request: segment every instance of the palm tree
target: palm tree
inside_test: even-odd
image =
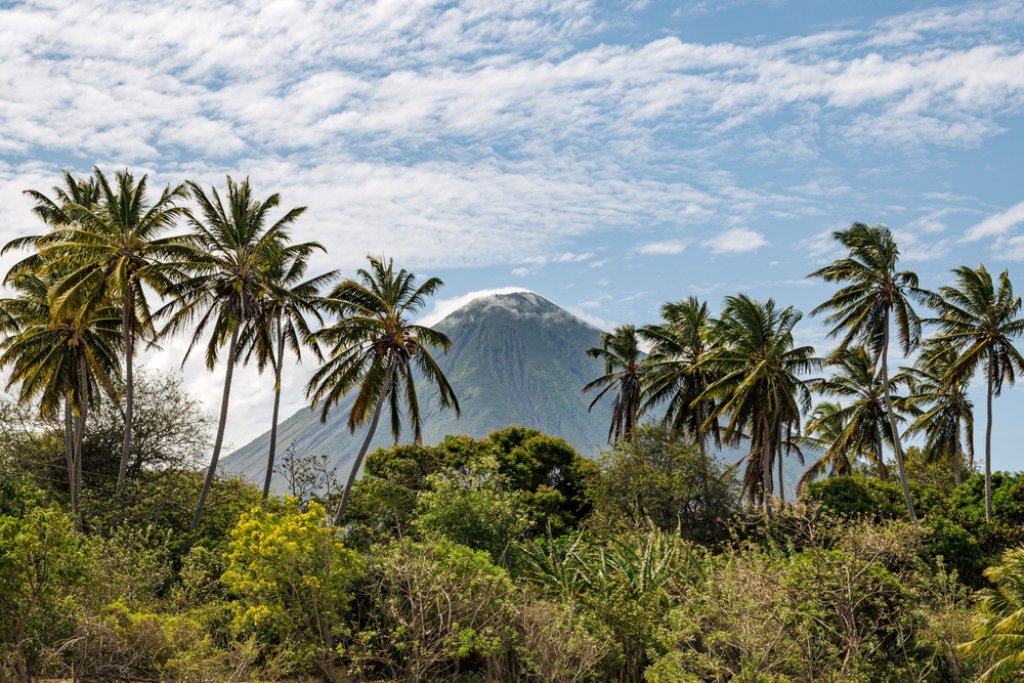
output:
[[[812,387],[815,392],[840,399],[841,403],[824,403],[819,405],[806,429],[808,434],[820,439],[825,451],[820,459],[806,471],[801,480],[800,487],[824,473],[827,466],[833,476],[851,473],[855,460],[862,458],[868,461],[884,480],[889,474],[884,462],[884,445],[893,443],[893,435],[884,399],[885,389],[871,353],[863,347],[849,347],[840,355],[834,355],[827,364],[836,370],[832,376],[812,382]],[[898,375],[889,381],[889,392],[897,391],[900,385],[907,383],[904,376]],[[804,440],[807,446],[813,441]]]
[[[1004,382],[1014,384],[1017,373],[1024,372],[1024,359],[1013,343],[1024,331],[1024,318],[1019,317],[1022,299],[1014,294],[1008,272],[1004,270],[1000,275],[997,289],[991,275],[982,264],[976,269],[964,266],[954,269],[956,285],[942,287],[928,299],[939,316],[929,321],[938,325],[940,332],[935,338],[936,343],[949,345],[958,355],[946,371],[945,384],[950,385],[968,382],[978,369],[984,368],[987,385],[986,412],[985,467],[986,520],[992,520],[991,464],[992,402],[994,396],[1000,395]]]
[[[965,442],[972,469],[974,461],[974,437],[973,402],[969,399],[967,393],[969,378],[961,378],[955,381],[948,381],[949,373],[957,358],[957,352],[947,344],[931,343],[925,345],[914,368],[903,369],[909,381],[911,391],[906,403],[917,412],[906,432],[907,436],[921,434],[925,436],[925,455],[930,461],[941,460],[952,460],[955,484],[959,485],[962,479],[961,470]]]
[[[589,411],[610,392],[615,390],[608,436],[609,443],[624,439],[629,439],[636,426],[641,410],[641,362],[643,358],[636,329],[633,325],[624,325],[617,328],[611,333],[600,333],[600,347],[592,347],[586,351],[587,355],[601,360],[604,366],[604,374],[584,386],[583,392],[600,389],[589,406]]]
[[[330,348],[328,359],[309,380],[306,391],[314,406],[322,404],[321,420],[325,421],[330,409],[352,390],[358,391],[346,423],[351,431],[369,420],[369,428],[350,470],[341,500],[334,516],[334,524],[339,525],[348,503],[352,487],[376,430],[385,402],[390,406],[391,430],[396,444],[401,434],[402,403],[413,429],[415,443],[422,443],[420,407],[416,389],[416,373],[437,389],[440,408],[453,408],[458,417],[460,410],[455,393],[429,351],[435,346],[446,352],[451,343],[447,336],[431,328],[408,321],[443,284],[439,278],[430,278],[417,287],[413,273],[394,269],[393,261],[370,256],[368,269],[358,269],[358,279],[347,279],[336,285],[324,304],[339,317],[337,321],[315,333],[313,338]]]
[[[99,189],[92,176],[77,178],[65,169],[61,174],[65,185],[52,187],[52,198],[37,190],[28,190],[24,193],[35,201],[32,211],[52,230],[48,233],[11,239],[0,251],[0,257],[15,249],[32,249],[31,254],[11,267],[4,280],[4,285],[19,289],[16,280],[20,274],[39,275],[44,269],[45,261],[39,253],[39,247],[57,237],[55,230],[60,227],[73,225],[73,220],[63,211],[68,205],[93,206],[99,199]],[[26,313],[26,308],[36,307],[34,314],[41,320],[49,317],[48,284],[41,292],[31,285],[19,298],[5,300],[5,306],[19,308],[22,314]],[[70,483],[73,473],[72,463],[73,451],[73,418],[71,403],[64,400],[65,448]],[[8,313],[0,313],[5,318],[2,323],[2,332],[13,333],[19,329],[19,322]],[[28,280],[23,279],[20,285],[27,285]],[[44,282],[37,278],[37,284]]]
[[[716,446],[720,446],[720,431],[717,419],[711,419],[707,430],[703,424],[715,411],[714,399],[697,400],[714,380],[714,375],[709,371],[706,361],[712,349],[712,341],[709,334],[711,318],[707,304],[691,297],[678,302],[665,304],[662,309],[663,323],[644,326],[639,331],[640,338],[651,344],[652,349],[644,364],[645,385],[641,412],[645,412],[667,400],[664,422],[678,431],[685,431],[692,435],[701,451],[705,452],[708,436],[713,437]]]
[[[839,445],[846,425],[841,413],[842,407],[839,403],[824,401],[815,406],[802,434],[796,440],[802,446],[822,451],[822,455],[804,473],[798,482],[797,491],[799,496],[808,483],[823,475],[832,476],[843,476],[853,472],[853,463],[857,456],[866,455],[861,453],[851,454]]]
[[[959,653],[994,663],[976,680],[980,683],[1001,683],[1005,681],[1019,681],[1024,670],[1024,549],[1015,549],[1004,552],[1002,564],[988,568],[984,573],[996,587],[982,590],[978,595],[979,611],[972,628],[974,639],[958,646]]]
[[[186,211],[173,203],[185,196],[185,186],[166,187],[151,205],[147,197],[148,175],[137,180],[127,171],[116,172],[113,187],[100,169],[94,168],[94,184],[100,196],[86,205],[71,201],[60,207],[61,220],[51,237],[40,245],[40,253],[50,264],[65,273],[55,286],[56,314],[88,311],[110,300],[120,305],[122,332],[124,337],[125,425],[116,489],[122,486],[129,460],[133,429],[134,397],[134,352],[139,337],[154,337],[150,308],[146,293],[147,286],[159,293],[168,289],[167,262],[169,239],[159,236]],[[52,211],[47,204],[39,204],[40,210]]]
[[[61,172],[65,185],[52,187],[53,198],[35,190],[28,190],[23,193],[36,201],[32,211],[51,229],[50,233],[20,237],[10,241],[0,251],[0,256],[14,249],[33,249],[32,254],[11,268],[8,277],[21,270],[38,271],[42,266],[42,260],[38,251],[39,247],[48,242],[57,240],[60,236],[53,234],[53,229],[73,225],[73,220],[64,209],[72,205],[90,207],[100,200],[100,191],[93,177],[75,178],[69,171],[65,170]]]
[[[163,334],[172,334],[188,329],[192,335],[183,363],[210,327],[211,331],[205,354],[206,366],[212,371],[224,344],[228,345],[224,386],[213,452],[192,523],[192,530],[198,528],[213,481],[222,446],[228,411],[233,370],[239,357],[239,339],[245,329],[257,315],[261,301],[269,290],[268,280],[276,264],[287,263],[307,245],[289,245],[289,227],[305,211],[304,207],[291,209],[275,222],[270,223],[270,214],[280,203],[279,195],[274,194],[262,201],[254,198],[248,178],[239,183],[227,177],[226,204],[215,188],[208,195],[199,184],[190,181],[186,184],[199,206],[199,215],[188,211],[188,219],[195,231],[170,246],[184,276],[167,285],[170,301],[155,316],[169,319]]]
[[[832,236],[848,250],[848,255],[809,275],[830,282],[844,283],[842,287],[828,300],[813,310],[812,315],[827,313],[825,320],[832,325],[829,336],[842,336],[836,354],[840,355],[855,343],[864,343],[875,359],[883,390],[883,398],[893,439],[893,448],[901,485],[910,520],[917,520],[911,496],[890,388],[888,361],[891,320],[895,318],[897,338],[904,355],[916,347],[920,338],[920,321],[910,302],[910,296],[920,296],[917,275],[910,271],[896,271],[900,253],[891,232],[884,226],[872,226],[856,223],[846,230],[834,232]]]
[[[708,418],[725,420],[722,435],[724,441],[737,445],[743,437],[750,439],[743,489],[752,505],[760,499],[765,515],[771,515],[772,467],[775,457],[781,455],[785,432],[799,432],[801,411],[810,409],[811,397],[807,381],[800,377],[820,367],[811,346],[795,346],[792,330],[803,316],[791,307],[779,310],[772,299],[762,303],[744,295],[726,297],[723,313],[715,328],[716,349],[708,360],[709,367],[718,377],[705,391],[701,399],[714,398],[718,401],[714,413]]]
[[[38,401],[40,414],[46,419],[54,419],[61,404],[69,408],[74,420],[74,436],[68,464],[70,498],[76,523],[81,529],[82,450],[88,409],[98,400],[101,388],[113,395],[121,343],[118,311],[112,306],[103,306],[85,313],[55,317],[54,288],[52,279],[22,270],[8,276],[7,283],[20,293],[18,297],[0,300],[1,319],[7,336],[0,342],[0,366],[9,370],[7,390],[19,385],[18,400],[24,403]]]
[[[267,279],[267,288],[259,303],[257,311],[239,340],[239,353],[246,353],[246,362],[255,356],[260,373],[270,364],[274,372],[274,398],[267,467],[262,495],[264,502],[268,498],[275,460],[283,364],[286,344],[300,362],[303,347],[309,348],[320,362],[324,360],[318,344],[313,340],[308,320],[310,316],[322,325],[320,289],[337,278],[337,270],[303,281],[310,257],[315,250],[325,251],[322,245],[313,242],[292,247],[287,262],[275,263]]]

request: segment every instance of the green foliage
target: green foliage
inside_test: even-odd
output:
[[[152,527],[152,538],[166,544],[170,557],[179,558],[184,556],[193,545],[201,545],[222,553],[226,548],[230,530],[234,527],[241,514],[259,504],[261,494],[255,487],[237,478],[215,480],[213,486],[214,495],[211,499],[200,527],[194,531],[189,528],[189,518],[203,483],[202,474],[194,472],[174,470],[165,472],[148,472],[128,481],[117,496],[88,494],[84,504],[87,529],[106,536],[114,535],[120,527],[142,530]]]
[[[38,673],[45,646],[70,637],[75,627],[75,616],[78,599],[89,578],[89,546],[75,530],[73,520],[64,512],[54,507],[34,507],[20,517],[0,516],[0,644],[0,675],[7,669],[23,680]]]
[[[213,679],[229,679],[240,664],[246,665],[250,655],[236,645],[228,646],[217,642],[211,634],[210,625],[201,613],[166,614],[144,610],[133,610],[121,602],[114,602],[85,619],[85,641],[87,655],[77,666],[78,674],[87,680],[163,680],[201,683]]]
[[[489,493],[468,494],[462,503],[472,505],[474,497],[479,504],[483,496],[500,497],[518,510],[513,516],[524,515],[534,521],[529,531],[533,534],[551,532],[558,534],[575,526],[591,511],[586,492],[588,481],[596,475],[597,467],[592,461],[577,454],[564,440],[544,435],[536,430],[513,426],[479,439],[463,436],[450,436],[435,446],[402,445],[374,451],[367,458],[364,477],[355,485],[348,513],[347,540],[356,546],[367,547],[374,542],[384,542],[398,534],[407,534],[414,530],[414,516],[428,510],[418,502],[421,495],[427,497],[426,507],[444,506],[445,501],[429,494],[438,485],[451,488],[453,480],[489,486]],[[467,543],[473,547],[495,549],[493,538],[510,535],[495,529],[486,532],[492,540]]]
[[[234,596],[234,627],[241,636],[252,636],[260,645],[265,663],[270,662],[274,670],[283,675],[307,674],[318,670],[329,678],[333,677],[336,644],[352,594],[353,586],[362,569],[361,558],[342,544],[337,530],[327,524],[326,511],[313,501],[304,512],[290,499],[282,510],[272,511],[256,508],[242,515],[231,534],[222,581]]]
[[[933,653],[922,650],[916,639],[919,624],[917,596],[904,586],[914,574],[915,540],[903,525],[892,527],[863,527],[830,548],[815,545],[796,552],[745,550],[731,550],[711,560],[706,573],[669,614],[658,641],[664,653],[646,672],[647,681],[655,683],[675,681],[852,681],[917,680],[933,671]]]
[[[576,683],[607,678],[612,672],[609,655],[614,651],[609,631],[597,620],[571,605],[545,600],[536,600],[525,603],[516,613],[520,644],[516,654],[526,680],[541,683]]]
[[[634,532],[602,542],[584,535],[535,541],[527,550],[529,568],[524,575],[543,594],[579,607],[602,625],[616,645],[616,668],[623,680],[638,680],[646,664],[664,613],[687,590],[701,570],[701,555],[677,535],[652,528],[645,533]]]
[[[701,451],[693,441],[666,427],[645,426],[638,429],[631,440],[621,442],[600,460],[600,475],[592,479],[590,494],[595,509],[591,523],[596,528],[643,528],[649,521],[666,531],[679,531],[684,538],[703,543],[719,542],[728,537],[728,522],[736,510],[739,490],[734,476],[712,456]]]
[[[1002,563],[987,570],[986,575],[995,586],[978,593],[979,612],[972,629],[973,639],[961,645],[961,652],[976,659],[986,667],[977,681],[987,683],[996,683],[1019,680],[1024,671],[1024,548],[1006,551],[1002,558]]]
[[[398,541],[378,549],[371,561],[363,599],[366,603],[365,620],[347,645],[346,652],[351,657],[353,673],[365,680],[452,681],[458,676],[495,669],[514,638],[515,605],[513,584],[504,570],[492,563],[487,553],[470,549],[445,539],[433,541]]]
[[[844,517],[871,519],[876,521],[907,518],[907,509],[903,503],[902,494],[898,483],[861,475],[830,478],[809,484],[807,488],[807,499],[820,503],[828,513]],[[916,484],[910,487],[915,505],[921,513],[949,515],[949,504],[940,491]]]
[[[419,495],[413,526],[423,537],[444,536],[456,543],[488,552],[495,563],[504,564],[506,554],[512,545],[523,538],[534,525],[530,508],[522,492],[508,489],[503,480],[488,463],[480,463],[480,467],[464,473],[456,471],[450,474],[435,474],[428,478],[431,488]]]

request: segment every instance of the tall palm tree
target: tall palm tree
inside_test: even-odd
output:
[[[933,343],[925,345],[914,367],[902,370],[908,378],[911,390],[906,403],[917,412],[906,431],[907,435],[925,435],[925,456],[931,461],[952,461],[955,485],[959,485],[962,479],[961,470],[963,456],[967,453],[972,468],[974,460],[974,428],[973,405],[967,394],[969,378],[961,377],[951,381],[949,377],[950,370],[957,360],[957,352],[947,344]]]
[[[801,479],[801,486],[824,473],[827,466],[835,476],[852,472],[853,463],[859,458],[867,460],[883,479],[887,478],[888,471],[884,462],[884,446],[893,444],[893,434],[884,400],[885,389],[871,353],[862,346],[849,348],[829,359],[828,364],[835,372],[829,377],[812,382],[814,392],[840,399],[840,404],[821,403],[806,428],[807,433],[820,439],[829,438],[823,456],[807,470]],[[894,393],[906,380],[901,374],[890,379],[889,390]]]
[[[583,392],[600,389],[589,406],[589,411],[610,392],[614,391],[608,439],[610,444],[622,439],[629,439],[635,428],[641,411],[642,377],[641,365],[643,358],[636,329],[633,325],[624,325],[617,328],[611,333],[600,333],[600,347],[592,347],[586,351],[587,355],[601,360],[604,367],[604,374],[584,386]]]
[[[11,240],[0,250],[0,255],[4,255],[13,250],[31,249],[30,255],[13,265],[5,276],[4,285],[19,289],[16,280],[20,274],[40,275],[45,268],[45,261],[38,251],[41,246],[57,239],[56,228],[73,225],[73,219],[63,210],[70,205],[92,206],[99,201],[99,189],[92,176],[77,178],[65,169],[61,174],[65,185],[52,187],[52,198],[37,190],[25,190],[25,194],[34,200],[33,212],[43,223],[52,229],[48,233],[25,236]],[[5,305],[20,308],[22,314],[27,313],[23,306],[36,306],[38,318],[43,320],[49,316],[49,303],[46,285],[41,292],[30,286],[18,298],[5,300]],[[64,400],[65,448],[70,483],[72,478],[73,436],[73,420],[71,403]],[[4,316],[3,331],[9,333],[17,332],[19,323],[8,314],[0,314]],[[23,279],[20,284],[25,286],[28,281]],[[44,281],[37,278],[37,284]],[[52,281],[52,275],[46,279]]]
[[[742,487],[752,505],[760,499],[765,515],[771,515],[772,465],[785,446],[782,441],[786,432],[798,432],[801,413],[810,409],[811,397],[808,383],[802,376],[820,367],[811,346],[795,346],[793,329],[803,316],[790,306],[779,310],[774,301],[760,302],[745,295],[727,297],[722,315],[715,328],[716,349],[708,360],[711,371],[718,375],[701,398],[717,398],[716,410],[708,419],[716,418],[724,421],[722,436],[727,443],[738,444],[743,437],[751,440]]]
[[[984,265],[974,269],[964,266],[954,269],[956,285],[942,287],[928,300],[939,316],[931,320],[940,327],[934,342],[948,345],[958,354],[946,372],[946,385],[965,383],[980,369],[984,368],[987,385],[986,408],[985,478],[986,520],[992,521],[991,463],[992,402],[994,396],[1000,395],[1004,383],[1014,384],[1017,373],[1024,372],[1024,358],[1015,346],[1015,340],[1024,333],[1024,318],[1020,317],[1022,299],[1014,294],[1008,272],[1004,270],[1000,275],[998,289]]]
[[[1004,552],[1001,564],[989,568],[984,573],[995,586],[978,592],[979,611],[972,628],[974,639],[959,645],[958,650],[962,654],[993,662],[990,667],[979,676],[978,683],[998,683],[1021,680],[1024,669],[1024,549],[1015,549]]]
[[[315,405],[322,404],[321,420],[325,420],[331,408],[353,389],[357,394],[347,420],[350,431],[369,420],[368,430],[351,468],[333,522],[339,525],[345,512],[353,485],[376,430],[386,402],[390,407],[391,431],[396,443],[401,435],[403,403],[417,443],[422,441],[421,415],[416,386],[417,374],[437,389],[440,407],[453,409],[458,417],[460,408],[454,391],[429,351],[436,346],[446,352],[450,345],[450,338],[432,328],[412,323],[410,319],[443,284],[439,278],[429,278],[417,287],[415,276],[403,269],[395,270],[393,261],[370,256],[368,269],[358,269],[357,279],[346,279],[335,287],[325,301],[326,307],[337,315],[337,321],[313,334],[315,339],[330,348],[327,361],[312,376],[307,386],[307,394]]]
[[[150,307],[146,292],[148,287],[159,293],[168,289],[167,269],[174,266],[166,262],[172,240],[160,235],[184,214],[185,208],[174,204],[185,196],[185,186],[166,187],[152,204],[147,196],[148,175],[137,180],[128,170],[115,173],[113,186],[99,168],[94,168],[94,184],[99,198],[87,204],[69,202],[60,207],[60,213],[68,222],[56,225],[55,232],[40,247],[40,254],[53,266],[65,273],[55,286],[56,314],[88,311],[110,300],[120,306],[124,353],[124,405],[125,427],[116,487],[121,489],[130,455],[134,419],[134,353],[139,338],[154,338]],[[44,203],[39,207],[50,210]]]
[[[315,250],[326,251],[321,244],[312,242],[295,246],[289,250],[288,260],[275,263],[268,276],[266,290],[258,303],[257,313],[249,322],[239,341],[239,353],[245,353],[246,362],[255,356],[260,373],[269,365],[274,370],[274,397],[267,466],[262,496],[264,501],[268,498],[276,453],[283,361],[287,346],[301,363],[302,348],[308,348],[322,364],[324,359],[318,344],[313,340],[308,318],[312,318],[322,325],[320,290],[339,276],[337,270],[304,280],[310,257]]]
[[[7,283],[19,293],[18,297],[0,301],[1,318],[7,335],[0,343],[0,366],[9,370],[7,389],[19,386],[18,397],[21,402],[38,402],[40,414],[47,419],[53,419],[61,405],[69,406],[74,422],[74,438],[68,466],[70,499],[76,523],[81,529],[82,452],[88,409],[98,400],[101,389],[113,395],[121,342],[118,310],[111,306],[103,306],[82,314],[54,316],[53,280],[22,269],[9,277]]]
[[[701,452],[705,452],[708,437],[713,438],[716,446],[720,446],[720,431],[717,419],[712,419],[705,430],[704,423],[715,411],[714,399],[698,399],[715,379],[707,365],[707,358],[713,349],[710,334],[711,317],[707,304],[692,296],[681,301],[665,304],[662,308],[663,323],[644,326],[639,331],[640,338],[652,345],[651,352],[644,363],[645,385],[641,412],[645,412],[666,401],[664,422],[679,431],[686,431],[693,436]]]
[[[213,451],[192,523],[192,530],[198,528],[213,481],[222,446],[228,411],[233,370],[239,358],[239,338],[259,310],[259,303],[269,290],[268,280],[277,264],[289,262],[296,251],[301,252],[306,245],[291,245],[289,228],[306,208],[292,208],[272,224],[270,214],[280,203],[279,195],[273,194],[261,202],[253,194],[248,179],[237,182],[228,177],[224,202],[214,187],[208,195],[195,181],[186,184],[199,206],[198,215],[190,211],[187,218],[195,231],[168,246],[185,276],[166,286],[171,301],[156,313],[157,318],[168,318],[163,335],[189,330],[191,338],[183,364],[210,328],[205,358],[208,369],[215,368],[221,348],[227,344],[226,369],[218,424]]]
[[[911,304],[910,297],[920,295],[917,275],[910,271],[898,271],[899,250],[890,230],[884,226],[869,226],[857,222],[848,229],[834,232],[833,237],[848,250],[848,255],[809,275],[843,285],[830,299],[813,310],[812,315],[827,314],[824,320],[833,326],[829,334],[841,338],[836,354],[841,354],[854,343],[863,343],[875,357],[883,389],[883,398],[893,439],[893,448],[901,485],[910,520],[917,521],[907,478],[903,450],[897,427],[897,417],[890,390],[888,357],[891,335],[891,323],[895,321],[897,341],[905,355],[916,347],[920,338],[920,321]]]

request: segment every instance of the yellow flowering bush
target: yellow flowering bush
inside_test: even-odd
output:
[[[274,511],[256,508],[242,515],[231,533],[222,581],[234,596],[234,626],[240,636],[253,638],[262,648],[268,669],[287,675],[315,669],[332,679],[337,638],[342,630],[354,583],[361,573],[363,564],[359,556],[343,544],[336,529],[328,524],[324,508],[312,501],[304,512],[293,498],[282,509]]]

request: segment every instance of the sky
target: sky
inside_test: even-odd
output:
[[[553,0],[189,2],[0,2],[0,240],[41,231],[22,192],[57,185],[61,169],[147,172],[155,186],[189,179],[223,188],[225,176],[249,176],[258,194],[281,193],[282,207],[309,206],[294,232],[327,247],[312,268],[352,274],[370,253],[390,256],[403,268],[445,280],[431,319],[484,291],[534,290],[599,326],[656,321],[662,303],[695,294],[718,308],[724,296],[742,291],[808,311],[798,330],[801,340],[828,352],[827,328],[808,312],[830,295],[830,287],[804,277],[839,254],[829,234],[857,222],[890,225],[902,248],[903,264],[931,288],[950,282],[949,269],[964,264],[1008,271],[1024,293],[1024,1],[968,2],[777,0]],[[226,443],[239,447],[269,426],[272,379],[245,368],[236,375]],[[1024,386],[996,399],[993,460],[998,468],[1022,469]],[[182,369],[186,385],[216,411],[224,367],[208,373],[198,357]],[[284,416],[301,406],[310,364],[290,370],[284,382]],[[145,359],[154,368],[177,369],[185,342],[171,339]],[[975,396],[980,423],[984,400]]]

